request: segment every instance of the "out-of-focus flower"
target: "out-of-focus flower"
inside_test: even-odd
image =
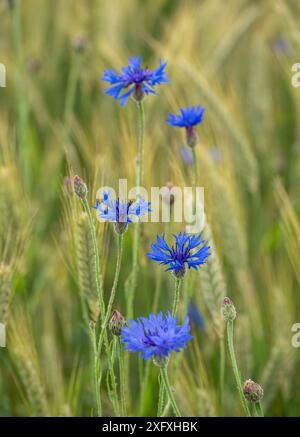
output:
[[[208,153],[212,161],[216,162],[216,163],[221,161],[223,156],[222,152],[223,151],[218,148],[219,147],[215,147],[208,150]]]
[[[285,38],[281,37],[280,37],[278,38],[277,38],[274,44],[274,48],[276,52],[280,55],[284,55],[288,53],[289,51],[289,47],[288,42]]]
[[[72,39],[71,43],[73,50],[78,53],[82,53],[85,52],[86,49],[88,44],[88,40],[86,36],[82,35],[77,35]]]
[[[201,329],[204,329],[205,327],[205,323],[203,318],[197,306],[193,300],[191,300],[188,307],[188,314],[191,324],[195,323],[194,324],[195,326]]]
[[[192,337],[189,333],[190,329],[189,320],[187,316],[183,325],[177,325],[177,317],[173,317],[169,311],[164,318],[161,311],[158,315],[150,314],[149,318],[141,317],[136,321],[132,320],[129,321],[129,327],[122,327],[122,341],[125,345],[124,348],[132,352],[137,352],[141,353],[141,357],[146,360],[152,357],[160,360],[169,356],[172,351],[179,352],[181,348],[185,348],[188,340],[192,339]]]
[[[142,68],[141,63],[141,56],[128,58],[129,65],[122,68],[120,74],[111,69],[105,70],[103,75],[102,80],[109,83],[111,86],[104,91],[111,96],[120,101],[121,105],[124,106],[129,96],[132,95],[136,101],[141,101],[148,93],[157,94],[154,89],[156,85],[169,82],[168,77],[165,72],[166,62],[160,61],[160,65],[157,69],[151,70],[147,68]]]
[[[193,156],[193,154],[190,147],[183,146],[180,150],[180,154],[183,161],[188,165],[192,165],[194,161]]]
[[[175,246],[170,247],[165,240],[165,235],[161,237],[157,234],[157,243],[151,243],[152,252],[148,252],[147,254],[149,258],[160,263],[160,264],[170,266],[165,270],[167,271],[171,270],[177,278],[183,277],[185,273],[187,264],[189,269],[192,268],[197,270],[201,264],[205,264],[206,258],[210,255],[208,242],[204,240],[201,240],[201,235],[196,236],[194,235],[188,235],[184,232],[177,235],[173,234],[175,241]]]

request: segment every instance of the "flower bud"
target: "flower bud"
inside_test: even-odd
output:
[[[16,5],[17,0],[6,0],[7,6],[8,8],[12,10],[13,9],[17,6]]]
[[[127,325],[127,322],[123,315],[118,311],[116,310],[114,310],[110,320],[109,323],[109,328],[113,335],[118,336],[122,335],[121,334],[122,328]]]
[[[229,321],[233,321],[236,317],[236,310],[234,306],[232,300],[227,297],[225,297],[222,304],[221,311],[223,318],[226,322]]]
[[[199,138],[195,128],[193,127],[195,126],[188,126],[190,127],[186,127],[186,142],[189,147],[193,148],[198,144],[199,140]]]
[[[245,381],[243,388],[243,392],[245,397],[248,401],[252,403],[256,403],[260,401],[263,397],[264,393],[262,388],[261,386],[250,379]]]
[[[83,181],[77,174],[74,178],[74,190],[77,196],[82,199],[86,199],[88,191],[86,184]]]
[[[173,192],[173,188],[174,186],[172,182],[167,182],[165,187],[168,189],[168,193],[163,195],[162,199],[165,204],[170,206],[174,206],[173,205],[175,201],[175,197]]]
[[[78,35],[73,38],[71,43],[73,50],[77,53],[84,53],[87,47],[88,41],[86,37],[82,35]]]
[[[42,64],[41,63],[40,59],[36,58],[29,58],[27,62],[27,69],[30,74],[36,74],[38,73],[40,69]]]

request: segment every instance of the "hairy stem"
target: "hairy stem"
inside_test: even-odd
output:
[[[162,379],[165,389],[167,393],[172,406],[176,417],[181,417],[181,414],[176,403],[169,381],[166,367],[162,367],[160,370],[161,379]]]
[[[120,387],[120,393],[121,401],[122,413],[124,417],[127,417],[127,413],[126,394],[125,373],[124,370],[124,352],[121,341],[120,336],[118,339],[118,353],[119,367]]]
[[[257,417],[264,417],[264,415],[262,407],[260,402],[256,402],[254,405],[255,410]]]
[[[134,227],[133,246],[133,256],[132,269],[129,280],[128,289],[128,301],[127,314],[128,318],[133,318],[133,307],[135,291],[137,283],[137,277],[139,265],[138,264],[138,258],[140,241],[141,231],[141,223],[137,222]],[[144,108],[142,102],[137,102],[138,114],[138,139],[137,143],[138,149],[138,153],[136,167],[136,182],[137,192],[140,196],[140,188],[143,183],[143,172],[144,150]]]
[[[244,396],[242,384],[240,374],[238,368],[234,349],[233,340],[233,321],[229,320],[227,322],[227,335],[229,352],[233,370],[237,386],[244,412],[246,416],[251,417],[251,416],[246,400]]]
[[[28,189],[30,185],[30,168],[29,170],[30,161],[29,156],[30,152],[28,149],[29,144],[27,140],[27,135],[26,133],[28,121],[28,105],[26,93],[26,87],[23,81],[24,73],[24,55],[22,41],[23,41],[22,32],[21,1],[11,9],[12,17],[13,35],[17,69],[16,78],[17,100],[18,123],[17,128],[17,133],[19,149],[19,154],[21,162],[21,167],[23,171],[24,184],[26,189]]]
[[[97,355],[97,346],[96,339],[95,326],[91,325],[90,326],[90,336],[92,347],[94,360],[94,364],[95,396],[96,400],[97,412],[98,417],[102,417],[102,412],[101,393],[101,378],[100,376],[101,374],[99,370],[99,363]]]
[[[115,275],[108,305],[106,313],[104,320],[102,324],[98,345],[98,355],[100,359],[100,357],[103,341],[109,321],[111,314],[112,308],[114,301],[117,287],[118,283],[121,265],[123,246],[123,234],[117,236],[117,241],[118,245],[117,252],[117,259],[116,266]]]
[[[220,403],[221,415],[225,414],[224,413],[224,389],[225,369],[225,344],[223,335],[219,337],[220,355],[220,373],[219,378],[220,378],[219,382],[220,388]]]
[[[178,278],[176,278],[175,281],[175,287],[173,304],[172,311],[172,315],[174,318],[177,314],[179,302],[180,294],[180,288],[182,280]]]

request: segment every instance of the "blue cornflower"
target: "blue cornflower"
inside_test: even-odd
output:
[[[168,78],[165,72],[166,62],[160,61],[160,65],[157,69],[151,70],[141,67],[141,56],[128,58],[129,65],[122,68],[120,75],[111,69],[105,70],[103,75],[102,80],[108,82],[111,86],[104,91],[111,96],[120,101],[122,106],[124,106],[129,96],[132,94],[136,101],[141,101],[144,96],[150,93],[157,94],[154,88],[156,85],[169,82]]]
[[[149,318],[141,317],[136,321],[132,320],[129,320],[129,327],[122,327],[122,337],[121,341],[125,344],[124,348],[132,352],[140,352],[143,359],[146,360],[152,357],[160,360],[169,356],[173,350],[179,352],[181,348],[185,348],[188,340],[192,339],[192,337],[189,333],[190,329],[189,320],[187,316],[183,325],[177,325],[177,317],[172,317],[171,313],[168,311],[164,318],[161,311],[158,315],[150,314]]]
[[[206,108],[199,106],[192,107],[180,108],[180,114],[176,115],[170,113],[167,121],[171,126],[180,127],[184,127],[186,130],[186,139],[187,143],[190,147],[194,147],[198,142],[198,137],[195,128],[196,125],[202,122],[203,116]]]
[[[184,232],[177,235],[173,234],[175,241],[175,246],[170,247],[166,242],[164,234],[161,238],[158,234],[157,237],[157,243],[151,243],[152,252],[147,253],[149,258],[160,263],[160,264],[170,266],[165,270],[167,271],[171,270],[176,277],[183,277],[185,273],[187,264],[189,269],[192,268],[197,270],[199,266],[205,263],[206,258],[210,255],[208,243],[207,241],[201,239],[201,235],[196,236],[194,235],[188,235]]]
[[[146,214],[151,211],[150,206],[150,202],[147,202],[144,198],[139,198],[135,201],[128,200],[120,201],[119,199],[111,200],[109,192],[105,192],[101,201],[102,202],[97,201],[94,207],[98,213],[98,217],[111,222],[115,223],[115,229],[118,233],[122,233],[126,231],[128,224],[134,220],[138,219]]]

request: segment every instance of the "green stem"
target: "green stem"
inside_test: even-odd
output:
[[[235,378],[240,397],[244,412],[246,416],[251,417],[251,415],[245,398],[243,393],[243,389],[240,374],[238,368],[235,354],[234,350],[233,339],[233,321],[229,320],[227,322],[227,335],[229,352],[232,365]]]
[[[124,417],[127,417],[126,393],[125,375],[124,368],[124,353],[120,337],[118,339],[118,351],[119,369],[120,385],[121,405],[122,409],[122,413]]]
[[[114,301],[120,273],[121,264],[123,248],[123,234],[117,236],[117,242],[118,246],[117,251],[117,259],[116,266],[115,275],[108,305],[104,321],[103,321],[99,338],[98,347],[98,357],[100,358],[103,341],[109,321],[111,314],[112,308]]]
[[[166,391],[168,395],[169,399],[171,403],[176,416],[177,417],[181,417],[181,414],[176,403],[173,393],[171,389],[169,381],[166,367],[162,367],[160,370],[160,374]]]
[[[72,61],[70,69],[69,74],[67,85],[65,104],[64,112],[65,136],[65,143],[68,144],[70,137],[72,116],[74,109],[77,85],[80,73],[80,69],[82,60],[82,56],[76,52]]]
[[[17,99],[18,121],[17,132],[19,148],[19,153],[21,161],[21,166],[23,170],[24,184],[26,189],[29,189],[30,180],[29,182],[30,174],[29,167],[30,161],[26,131],[28,122],[28,109],[26,93],[26,87],[22,79],[24,76],[24,64],[22,29],[21,3],[19,2],[11,10],[12,15],[13,35],[17,69],[16,77]]]
[[[141,231],[141,223],[137,222],[134,227],[133,246],[133,256],[132,269],[128,283],[128,301],[127,318],[133,318],[133,306],[135,291],[137,283],[137,277],[139,265],[138,264],[138,257],[140,241]],[[143,183],[143,173],[144,151],[144,108],[142,102],[137,102],[138,114],[138,140],[137,142],[138,152],[136,168],[136,180],[137,194],[140,195],[140,188]]]
[[[176,278],[175,281],[175,288],[173,304],[172,311],[172,315],[174,318],[177,314],[179,302],[180,294],[180,287],[182,280],[178,278]]]
[[[257,416],[260,417],[264,417],[264,415],[262,407],[260,402],[256,402],[254,405],[255,411]]]
[[[125,291],[127,298],[127,318],[133,318],[134,314],[134,299],[137,282],[137,276],[139,267],[138,260],[141,231],[141,222],[134,223],[133,247],[132,258],[132,267],[131,272],[125,284]],[[139,187],[143,184],[143,172],[144,150],[144,127],[145,121],[143,102],[137,102],[138,118],[138,130],[137,143],[138,153],[136,167],[136,184],[138,196],[140,191]],[[130,357],[127,353],[125,360],[125,372],[127,376],[126,385],[127,383],[127,394],[131,393],[128,389],[130,380],[129,375],[129,365]],[[128,400],[129,406],[131,400],[129,395]]]
[[[224,390],[225,370],[225,344],[223,335],[221,335],[219,339],[220,353],[220,382],[219,380],[220,388],[220,401],[221,415],[225,414],[224,413]]]
[[[96,231],[90,208],[88,202],[85,197],[82,201],[83,208],[87,215],[88,219],[89,226],[92,238],[95,265],[96,285],[99,302],[101,313],[100,317],[103,318],[105,313],[104,293],[103,286],[103,279],[102,275],[100,271],[100,257],[98,249],[97,242]]]
[[[193,184],[194,182],[194,188],[196,188],[198,183],[199,183],[199,176],[198,165],[197,158],[196,147],[193,147],[192,150],[193,160],[194,178]]]
[[[90,326],[90,336],[93,350],[94,364],[94,371],[95,389],[95,393],[98,417],[102,417],[102,414],[101,391],[100,384],[101,386],[101,379],[100,377],[101,373],[99,367],[99,362],[97,358],[97,348],[96,339],[95,326]]]
[[[149,360],[148,360],[145,365],[145,369],[144,374],[142,380],[141,393],[140,406],[139,411],[139,415],[142,416],[144,412],[145,408],[145,403],[146,405],[147,398],[146,393],[147,395],[147,390],[150,372],[151,361]]]
[[[102,322],[105,312],[104,293],[103,284],[103,280],[102,275],[100,271],[100,258],[97,243],[96,231],[93,219],[91,213],[90,208],[88,204],[87,199],[82,199],[82,204],[85,211],[88,217],[89,226],[92,238],[93,244],[93,248],[95,260],[95,276],[97,291],[99,302],[101,314],[100,315],[100,319]],[[101,330],[102,336],[101,346],[104,338],[105,347],[107,352],[109,370],[112,382],[113,389],[114,393],[114,407],[115,415],[119,416],[119,407],[117,399],[117,391],[116,382],[113,364],[110,353],[110,349],[109,344],[106,328]],[[101,380],[102,362],[100,358],[99,346],[98,342],[97,359],[97,366],[98,372],[97,379]]]
[[[157,413],[157,417],[162,417],[163,414],[164,402],[165,393],[164,386],[162,383],[162,381],[160,381],[159,392],[158,406]],[[161,379],[161,376],[160,377]]]

